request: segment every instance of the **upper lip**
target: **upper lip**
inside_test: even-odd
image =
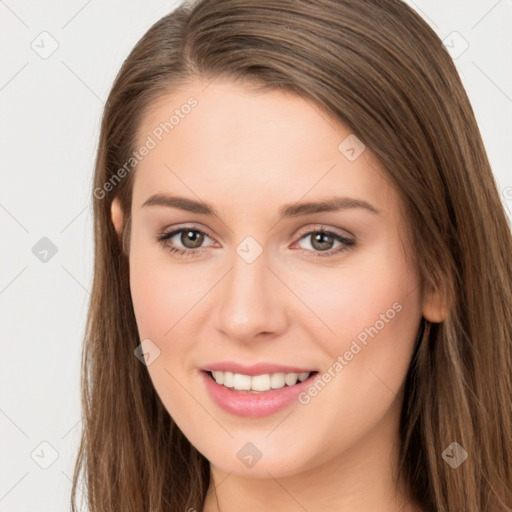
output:
[[[236,373],[251,376],[276,373],[303,373],[316,371],[312,369],[296,366],[291,366],[272,363],[259,363],[250,365],[246,365],[236,362],[226,361],[224,362],[218,362],[206,365],[200,369],[204,371],[219,371]]]

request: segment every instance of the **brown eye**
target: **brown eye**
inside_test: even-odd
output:
[[[313,231],[308,232],[301,237],[298,243],[304,241],[308,241],[310,248],[301,247],[302,251],[313,257],[325,257],[337,255],[355,246],[356,242],[354,239],[348,238],[337,233],[322,229],[318,229]]]
[[[191,227],[182,227],[182,228],[173,230],[173,231],[157,235],[156,239],[164,248],[171,252],[184,256],[195,256],[207,249],[203,245],[206,239],[213,240],[204,232],[200,229]]]
[[[192,230],[182,230],[181,232],[180,241],[186,249],[195,249],[201,247],[204,240],[204,234],[198,231]]]
[[[325,232],[317,232],[310,235],[311,239],[311,244],[314,249],[321,251],[323,251],[331,249],[336,239],[331,235]]]

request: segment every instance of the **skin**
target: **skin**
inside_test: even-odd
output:
[[[352,131],[309,101],[282,91],[256,92],[248,86],[218,79],[208,85],[198,80],[154,102],[138,131],[140,143],[192,95],[199,103],[136,167],[131,211],[130,284],[140,339],[150,338],[161,354],[147,367],[156,390],[170,414],[193,445],[209,460],[221,511],[259,510],[416,511],[402,483],[394,481],[403,386],[422,315],[432,322],[442,321],[445,313],[438,294],[424,292],[416,269],[408,263],[401,201],[380,164],[368,148],[354,161],[349,161],[337,147]],[[403,307],[307,406],[297,402],[273,415],[259,418],[241,418],[221,410],[206,392],[198,368],[214,361],[275,362],[326,371],[364,328],[372,325],[396,302]],[[380,211],[379,215],[357,207],[279,220],[278,211],[284,204],[325,199],[335,194],[362,199]],[[191,257],[175,255],[156,240],[158,233],[192,224],[206,232],[199,254]],[[213,204],[219,217],[193,213],[163,206],[141,206],[153,194],[179,195]],[[341,243],[334,241],[324,246],[333,255],[313,257],[321,252],[310,233],[321,228],[356,240],[356,245],[334,255]],[[252,236],[264,251],[249,265],[235,250],[247,236]],[[249,441],[257,446],[263,457],[250,469],[237,458],[238,450]],[[117,199],[112,204],[112,221],[119,234],[125,221]],[[212,484],[206,498],[205,511],[218,510]],[[182,244],[179,234],[166,244],[198,251]]]

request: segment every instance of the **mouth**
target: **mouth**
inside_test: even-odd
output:
[[[255,375],[248,375],[244,374],[218,370],[203,370],[211,379],[219,385],[232,391],[244,394],[258,394],[270,392],[273,390],[279,390],[285,388],[290,388],[314,377],[319,371],[310,371],[298,373],[294,372],[286,373],[282,372],[278,372]]]
[[[285,366],[269,363],[255,364],[248,366],[233,362],[219,362],[200,369],[200,373],[206,392],[214,403],[224,411],[234,416],[255,418],[268,416],[276,413],[296,403],[298,396],[314,384],[314,380],[318,378],[319,372],[302,367]]]

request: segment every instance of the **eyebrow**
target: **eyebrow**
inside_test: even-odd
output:
[[[282,206],[279,210],[279,219],[290,218],[309,215],[318,213],[333,212],[354,208],[361,208],[377,215],[382,214],[379,210],[366,201],[359,199],[348,197],[335,196],[321,201],[313,202],[295,203]],[[213,206],[204,202],[178,196],[172,196],[161,194],[156,194],[151,196],[143,203],[142,208],[150,206],[160,206],[174,208],[197,214],[220,217]]]

